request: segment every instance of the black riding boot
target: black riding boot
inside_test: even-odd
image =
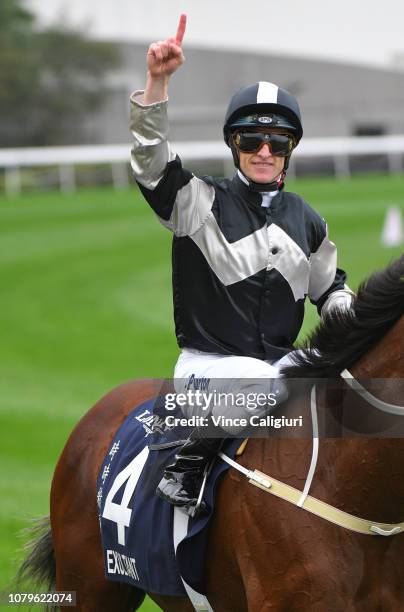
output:
[[[206,468],[212,459],[216,456],[223,442],[222,438],[201,438],[197,429],[193,431],[188,439],[175,457],[174,463],[166,466],[163,477],[156,490],[157,495],[175,506],[180,506],[189,508],[196,506]],[[205,506],[203,503],[198,507],[199,513],[205,510]]]

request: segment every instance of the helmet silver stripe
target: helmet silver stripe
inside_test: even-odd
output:
[[[279,90],[278,86],[270,82],[260,81],[258,85],[257,98],[257,103],[272,103],[276,104],[278,101],[278,90]]]

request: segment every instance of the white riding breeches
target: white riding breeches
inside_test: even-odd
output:
[[[174,378],[188,378],[193,374],[199,378],[203,377],[210,378],[259,378],[278,377],[280,367],[294,364],[290,356],[297,351],[287,355],[280,360],[273,362],[265,361],[250,357],[217,354],[204,352],[193,349],[183,349],[177,361],[174,372]]]
[[[174,372],[174,385],[177,393],[199,389],[205,391],[230,394],[241,393],[250,398],[259,394],[272,394],[277,385],[284,387],[282,382],[274,380],[281,378],[280,367],[294,364],[289,355],[276,362],[268,362],[249,357],[235,356],[207,353],[192,349],[183,349],[176,364]],[[203,412],[200,407],[188,406],[183,408],[185,416],[219,416],[228,417],[232,420],[239,418],[244,418],[249,414],[269,413],[268,403],[264,406],[258,406],[251,400],[248,405],[244,404],[237,405],[233,404],[213,403]],[[236,435],[243,429],[236,426],[230,425],[222,428],[229,434]],[[277,406],[273,404],[273,409]]]

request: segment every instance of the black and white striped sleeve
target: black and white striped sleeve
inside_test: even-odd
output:
[[[179,236],[192,235],[203,225],[211,210],[215,195],[214,188],[182,167],[180,159],[173,151],[168,140],[168,129],[167,100],[148,105],[142,104],[143,96],[143,91],[138,91],[131,95],[131,131],[134,139],[131,155],[131,165],[134,176],[144,196],[163,224]]]
[[[337,267],[337,250],[335,244],[328,238],[328,229],[326,224],[323,220],[321,224],[317,228],[317,234],[316,239],[317,245],[315,251],[311,253],[310,260],[310,268],[309,290],[308,294],[311,301],[317,308],[319,314],[323,314],[322,309],[328,303],[330,303],[331,295],[338,293],[339,297],[346,295],[347,299],[351,300],[352,292],[345,283],[346,279],[346,275],[345,271]]]

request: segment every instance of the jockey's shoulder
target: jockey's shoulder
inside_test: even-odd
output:
[[[232,182],[232,180],[228,178],[219,177],[215,177],[207,175],[205,175],[200,177],[204,182],[220,190],[220,189],[229,190],[229,188]]]
[[[295,206],[299,207],[302,211],[312,222],[317,223],[317,222],[324,223],[324,220],[320,214],[299,194],[289,191],[283,190],[284,197],[289,205]]]

